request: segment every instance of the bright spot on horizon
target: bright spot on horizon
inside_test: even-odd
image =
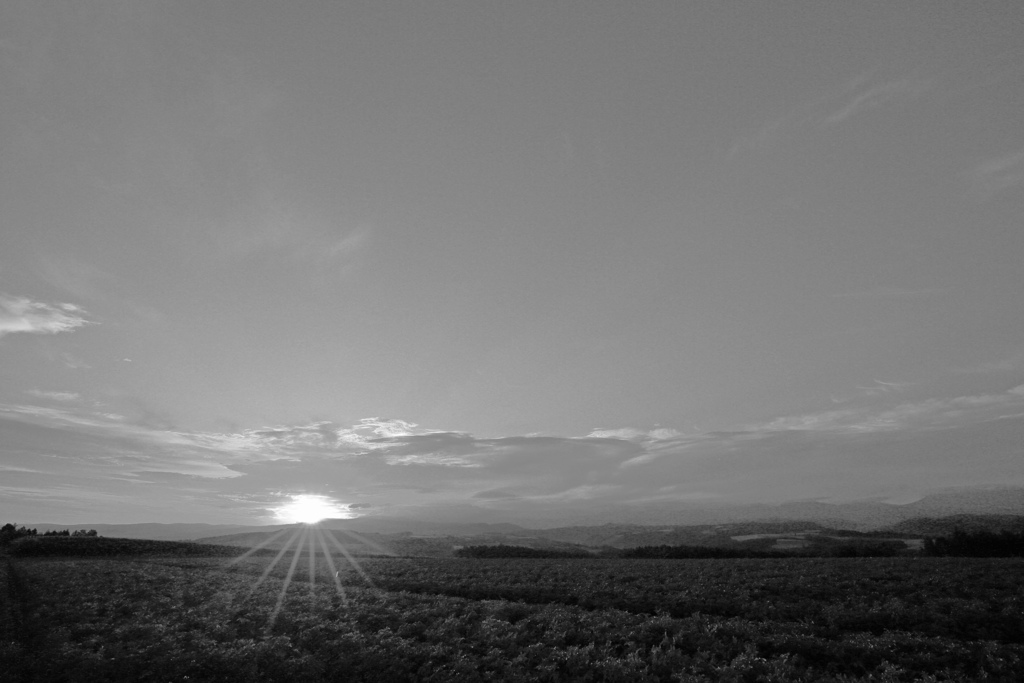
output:
[[[308,494],[291,495],[291,501],[274,509],[275,516],[284,523],[295,523],[314,524],[324,519],[331,518],[351,518],[355,516],[345,507],[327,496]]]

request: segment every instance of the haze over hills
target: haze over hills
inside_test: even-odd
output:
[[[483,537],[525,536],[578,543],[582,538],[649,533],[651,527],[674,528],[730,524],[797,522],[809,527],[816,525],[833,529],[867,531],[890,529],[895,532],[928,533],[927,529],[949,529],[947,522],[916,522],[912,520],[947,518],[959,515],[962,522],[973,516],[973,525],[986,524],[985,519],[1006,525],[1006,519],[1024,515],[1024,488],[1000,488],[996,489],[958,489],[926,496],[916,501],[902,505],[876,501],[829,503],[812,501],[734,506],[685,505],[608,508],[579,515],[565,514],[559,517],[514,518],[504,521],[466,523],[462,520],[469,518],[480,519],[480,514],[470,518],[460,507],[443,510],[433,518],[368,515],[351,519],[328,519],[320,523],[324,528],[376,535]],[[42,532],[54,529],[94,529],[102,536],[164,540],[191,540],[276,531],[287,524],[263,525],[163,524],[71,524],[35,523],[25,525]],[[1004,515],[1002,523],[994,516]]]
[[[825,556],[856,556],[857,552],[891,553],[922,550],[926,537],[949,536],[957,530],[1000,532],[1024,530],[1024,516],[998,515],[958,515],[944,518],[918,518],[893,527],[866,532],[838,529],[812,522],[792,521],[749,522],[686,526],[607,525],[536,529],[508,527],[483,531],[479,527],[449,528],[443,532],[416,534],[410,532],[360,534],[347,530],[327,529],[325,538],[333,538],[333,545],[344,547],[346,553],[359,557],[387,555],[429,557],[447,557],[467,546],[504,546],[554,552],[563,556],[614,555],[619,551],[645,547],[697,547],[730,551],[798,551]],[[302,527],[297,525],[293,530],[253,532],[199,539],[199,543],[243,549],[259,547],[274,551],[292,549]]]
[[[635,548],[641,546],[676,545],[719,547],[735,547],[756,545],[767,549],[779,542],[795,547],[802,542],[827,539],[842,540],[916,539],[916,535],[883,532],[858,532],[838,530],[814,523],[800,522],[749,522],[730,524],[658,527],[635,525],[612,525],[569,527],[549,529],[508,528],[483,532],[452,527],[446,533],[414,534],[409,532],[385,534],[375,533],[358,534],[345,530],[328,530],[352,555],[429,555],[448,554],[455,548],[471,545],[507,545],[559,551]],[[200,543],[247,548],[257,546],[278,550],[291,544],[293,534],[264,531],[199,539]]]
[[[867,531],[884,528],[907,520],[924,517],[943,517],[958,514],[991,515],[995,514],[1024,515],[1024,488],[963,488],[933,493],[906,504],[869,500],[835,503],[816,501],[796,501],[777,504],[723,505],[703,503],[669,503],[560,509],[549,514],[542,509],[529,514],[513,515],[494,510],[482,510],[465,506],[435,507],[414,519],[372,515],[346,520],[334,520],[332,528],[345,528],[363,532],[393,533],[403,531],[418,533],[438,533],[450,529],[479,529],[473,533],[497,532],[503,527],[542,529],[607,525],[685,526],[770,521],[800,521],[817,523],[834,528]],[[469,518],[478,520],[471,525],[461,521]]]

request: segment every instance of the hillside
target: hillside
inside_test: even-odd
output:
[[[924,539],[904,533],[860,532],[830,528],[811,523],[789,522],[764,522],[735,524],[654,528],[635,525],[611,525],[538,530],[519,529],[516,533],[454,534],[361,534],[329,529],[323,530],[351,555],[360,557],[386,555],[430,557],[447,557],[460,548],[468,546],[505,546],[578,555],[603,554],[645,546],[692,546],[730,550],[808,550],[827,554],[842,546],[855,548],[887,542],[897,548],[917,549]],[[292,538],[292,533],[264,532],[248,533],[199,539],[198,542],[245,548],[260,547],[275,551],[285,547]]]
[[[221,545],[153,540],[95,537],[29,536],[16,539],[6,549],[14,557],[79,557],[140,556],[207,557],[231,556],[237,554],[237,548],[227,547]]]
[[[1024,515],[981,515],[961,514],[935,518],[928,517],[911,519],[891,526],[887,529],[897,533],[915,534],[925,536],[947,536],[958,530],[971,533],[984,532],[990,532],[999,533],[1004,531],[1017,533],[1024,532]]]

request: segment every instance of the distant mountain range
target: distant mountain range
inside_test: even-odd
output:
[[[768,550],[793,549],[811,546],[899,541],[909,548],[920,548],[924,536],[947,536],[955,530],[1024,531],[1024,516],[998,515],[956,515],[942,518],[915,518],[884,529],[861,531],[834,528],[813,522],[789,521],[749,522],[683,526],[652,526],[621,524],[565,527],[549,529],[529,529],[512,525],[449,525],[445,528],[419,529],[420,533],[407,531],[395,533],[357,532],[340,528],[336,522],[322,525],[352,555],[448,556],[456,548],[472,545],[511,545],[544,550],[571,551],[634,548],[644,546],[695,546]],[[278,551],[293,542],[293,533],[278,533],[274,531],[249,531],[251,532],[197,539],[202,543],[250,548],[257,545]]]
[[[607,523],[686,526],[737,523],[755,521],[799,521],[814,522],[834,528],[867,531],[885,528],[911,519],[945,517],[960,514],[987,515],[1024,515],[1024,487],[958,489],[930,494],[910,503],[898,504],[875,500],[834,503],[815,501],[799,501],[776,504],[733,505],[663,504],[644,506],[622,506],[582,512],[571,523],[564,517],[562,523],[532,523],[528,520],[513,520],[526,527],[580,526]]]
[[[322,528],[351,530],[369,538],[400,535],[410,538],[446,537],[508,539],[522,538],[543,539],[548,542],[593,545],[618,545],[624,542],[639,545],[654,543],[686,543],[727,533],[733,535],[780,532],[821,529],[868,532],[885,531],[895,534],[942,535],[954,527],[1020,530],[1014,518],[1024,519],[1024,488],[962,489],[928,495],[914,502],[900,505],[873,500],[834,504],[814,501],[733,506],[662,505],[641,507],[624,506],[568,512],[560,517],[520,518],[492,523],[458,521],[469,517],[467,511],[453,507],[431,517],[394,517],[371,515],[353,519],[323,520]],[[288,525],[257,526],[202,524],[62,524],[24,524],[41,532],[57,529],[95,529],[101,536],[166,540],[189,540],[271,532]],[[715,526],[730,526],[716,531]]]

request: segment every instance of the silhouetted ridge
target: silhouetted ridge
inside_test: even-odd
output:
[[[594,555],[582,550],[577,552],[562,550],[533,548],[524,546],[508,545],[501,544],[497,545],[481,545],[469,546],[457,549],[454,554],[458,557],[487,558],[586,558],[594,557]]]

